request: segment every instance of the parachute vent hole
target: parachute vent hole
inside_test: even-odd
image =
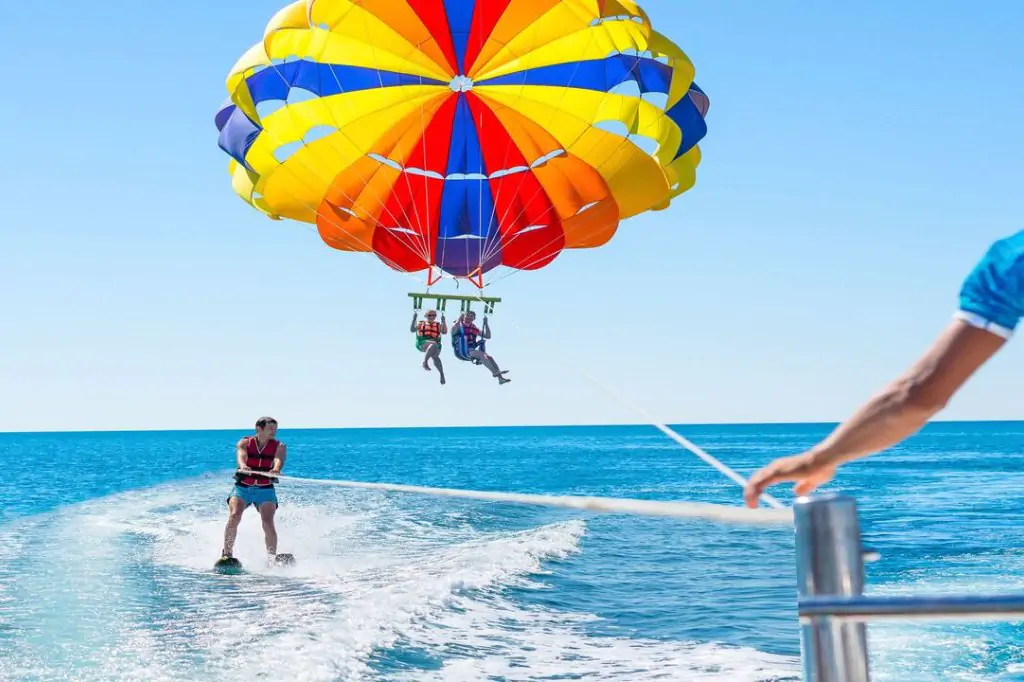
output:
[[[301,149],[305,144],[301,141],[296,141],[281,145],[274,150],[273,155],[278,162],[283,163],[289,158]]]
[[[649,137],[640,135],[630,135],[627,139],[643,151],[652,156],[656,155],[657,152],[661,145],[659,141]]]
[[[593,123],[594,127],[624,138],[628,138],[629,134],[629,129],[626,124],[618,120],[604,120]]]
[[[307,131],[303,137],[303,139],[308,145],[314,142],[337,132],[337,128],[329,125],[319,125],[311,128]]]
[[[660,147],[659,141],[649,137],[637,134],[630,134],[629,129],[622,121],[607,120],[594,123],[595,127],[610,133],[624,138],[632,143],[637,147],[650,155],[654,155]]]
[[[414,167],[406,167],[403,172],[412,175],[423,176],[435,179],[444,180],[444,176],[437,172]]]
[[[371,152],[366,155],[377,162],[390,167],[401,172],[404,168],[397,162],[374,152]]]
[[[642,100],[663,111],[667,109],[668,103],[668,94],[659,92],[648,92],[641,95]]]
[[[318,95],[306,89],[298,87],[290,87],[287,98],[287,103],[290,105],[312,100],[317,99]]]
[[[536,168],[544,165],[549,161],[553,159],[568,154],[564,148],[559,148],[539,157],[531,164],[531,168]]]
[[[526,227],[516,232],[516,235],[520,235],[526,233],[543,229],[549,226],[548,225],[542,224],[534,224]]]
[[[618,84],[608,91],[611,94],[634,98],[640,98],[643,94],[637,81],[631,78],[630,78]]]
[[[267,100],[258,103],[256,106],[257,115],[262,119],[266,118],[285,107],[287,103],[283,100],[277,99]]]
[[[644,24],[642,17],[634,15],[614,15],[616,16],[602,17],[598,17],[590,22],[590,27],[595,27],[605,23],[624,21],[630,21],[641,24]]]
[[[419,232],[409,227],[404,227],[397,226],[385,228],[390,232],[412,235],[413,236],[418,236]]]
[[[471,173],[467,174],[461,173],[454,173],[445,177],[445,181],[477,181],[488,180],[487,176],[479,173]]]

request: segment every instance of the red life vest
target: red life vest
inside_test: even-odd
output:
[[[246,468],[253,471],[269,471],[273,468],[274,460],[279,442],[274,439],[269,440],[261,450],[255,436],[248,437],[246,452]],[[272,487],[273,483],[269,478],[244,475],[236,475],[236,482],[243,487]]]
[[[462,334],[466,341],[468,348],[472,349],[476,347],[480,331],[473,323],[463,322],[462,327]]]

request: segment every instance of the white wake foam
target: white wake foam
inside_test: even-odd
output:
[[[71,679],[134,680],[436,680],[545,679],[581,675],[591,680],[686,680],[744,682],[796,679],[797,662],[748,649],[594,635],[587,630],[594,617],[519,605],[508,588],[534,588],[548,561],[577,553],[586,524],[576,520],[513,532],[483,532],[447,508],[378,494],[335,490],[290,491],[278,514],[281,551],[294,552],[298,564],[285,570],[265,566],[259,517],[249,511],[240,529],[235,552],[249,570],[246,576],[218,576],[209,570],[222,545],[225,485],[202,480],[95,500],[21,523],[17,531],[6,531],[17,581],[0,577],[15,637],[0,638],[0,657],[10,662],[0,673],[16,679],[59,677],[72,670]]]

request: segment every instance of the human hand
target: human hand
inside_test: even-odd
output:
[[[778,458],[755,473],[749,480],[744,490],[744,497],[746,505],[751,508],[756,508],[761,494],[770,486],[783,481],[795,481],[794,491],[795,495],[807,495],[834,477],[836,470],[836,465],[822,460],[816,453],[809,452],[794,456]]]

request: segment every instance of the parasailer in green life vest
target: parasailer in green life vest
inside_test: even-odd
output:
[[[443,386],[446,382],[442,363],[440,357],[442,336],[448,332],[445,318],[442,313],[440,322],[436,322],[437,312],[433,310],[428,310],[425,315],[425,319],[417,324],[417,313],[414,313],[410,329],[411,332],[416,334],[415,341],[417,350],[425,354],[422,365],[424,370],[431,371],[428,362],[432,360],[440,375],[440,382]]]

